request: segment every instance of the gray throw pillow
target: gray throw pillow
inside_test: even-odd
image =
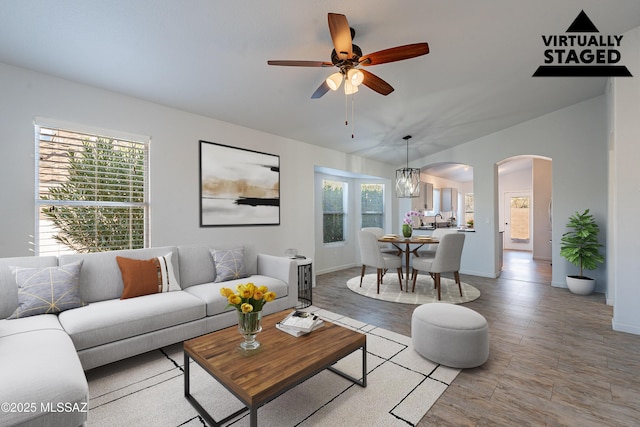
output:
[[[79,278],[82,261],[56,267],[38,268],[9,267],[18,286],[18,307],[8,319],[14,319],[43,314],[56,314],[68,309],[84,306],[86,304],[80,299],[79,286]]]
[[[238,279],[248,277],[244,263],[244,248],[242,247],[228,250],[212,250],[211,253],[214,260],[216,275],[214,282],[221,282],[234,279]]]

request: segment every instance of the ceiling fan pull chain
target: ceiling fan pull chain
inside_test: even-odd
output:
[[[352,93],[351,97],[352,103],[352,109],[351,113],[352,117],[351,116],[352,133],[351,138],[354,139],[354,101],[354,96]]]
[[[345,92],[345,126],[348,126],[348,96]]]

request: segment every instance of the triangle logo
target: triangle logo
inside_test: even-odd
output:
[[[545,48],[544,53],[544,65],[540,65],[534,73],[532,77],[633,77],[626,66],[620,64],[621,55],[620,48],[623,35],[615,35],[600,34],[597,28],[585,12],[581,10],[564,34],[555,34],[541,35]]]
[[[568,33],[576,32],[585,33],[598,33],[599,31],[590,19],[583,10],[582,10],[573,22],[566,31]]]

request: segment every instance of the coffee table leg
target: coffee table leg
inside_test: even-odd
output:
[[[190,366],[189,362],[190,358],[186,351],[184,353],[184,396],[189,402],[211,427],[216,427],[221,426],[227,422],[246,412],[248,408],[243,408],[227,417],[219,422],[216,422],[213,418],[190,393]],[[257,427],[257,408],[253,406],[250,410],[250,423],[251,427]]]
[[[330,365],[327,369],[358,385],[362,387],[367,387],[367,372],[366,353],[367,355],[366,348],[366,343],[361,347],[362,353],[362,380],[359,380],[337,369]]]

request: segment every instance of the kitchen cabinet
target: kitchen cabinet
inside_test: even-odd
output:
[[[433,184],[424,182],[420,182],[420,196],[412,199],[412,210],[421,212],[427,210],[433,210]]]
[[[456,188],[441,188],[441,199],[440,212],[457,212],[457,205],[458,193]]]

